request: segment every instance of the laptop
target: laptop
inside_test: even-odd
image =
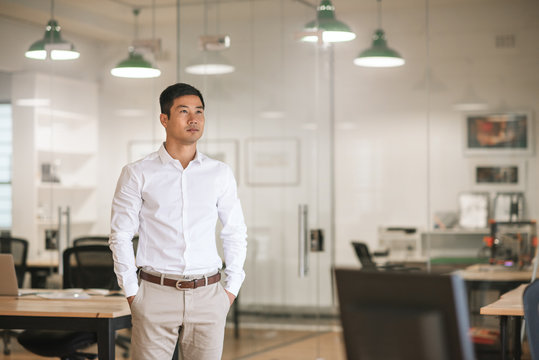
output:
[[[0,274],[3,274],[0,277],[0,296],[19,296],[17,277],[16,275],[14,262],[12,254],[0,254]]]

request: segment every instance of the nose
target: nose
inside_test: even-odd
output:
[[[188,124],[194,124],[198,123],[198,121],[195,116],[190,116],[189,121],[188,119]]]

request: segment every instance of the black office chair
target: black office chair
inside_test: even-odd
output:
[[[106,236],[82,236],[84,237],[79,237],[73,240],[73,245],[74,247],[78,246],[89,245],[107,245],[108,243],[109,238]]]
[[[26,267],[28,248],[28,241],[20,238],[4,237],[0,237],[0,253],[11,253],[13,256],[19,289],[23,286],[24,278],[26,271]],[[9,329],[0,330],[4,346],[3,353],[8,356],[11,352],[10,347],[10,343],[11,337],[17,337],[19,333],[16,332]]]
[[[109,237],[105,236],[82,236],[84,237],[80,237],[73,240],[73,246],[90,245],[108,245]],[[138,235],[135,235],[132,240],[135,254],[136,254],[138,245],[139,237]]]
[[[382,265],[378,265],[374,262],[371,254],[367,245],[362,242],[352,241],[351,243],[362,266],[362,270],[369,271],[378,271],[382,270],[389,271],[411,271],[420,270],[420,268],[414,267],[409,267],[399,264]]]
[[[73,245],[74,247],[86,245],[108,245],[109,237],[107,236],[82,236],[84,237],[79,237],[73,240]],[[129,355],[130,347],[131,340],[129,336],[118,334],[116,337],[116,345],[124,349],[123,357],[128,359]],[[135,254],[136,254],[138,244],[139,236],[135,235],[132,240]]]
[[[85,245],[66,249],[63,254],[63,288],[100,288],[114,290],[119,289],[113,267],[112,253],[107,245]],[[59,357],[64,360],[95,359],[97,355],[78,351],[98,342],[96,333],[85,331],[63,331],[41,330],[27,330],[19,335],[18,340],[24,348],[40,356]]]
[[[531,358],[533,360],[539,360],[539,280],[535,280],[534,282],[527,286],[523,294],[523,302],[525,323]]]
[[[63,288],[81,288],[86,289],[95,288],[113,290],[120,290],[114,271],[114,264],[111,251],[108,245],[82,245],[66,249],[63,254]]]

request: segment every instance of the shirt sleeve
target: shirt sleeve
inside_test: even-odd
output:
[[[138,281],[136,271],[135,257],[132,242],[132,238],[138,230],[139,224],[139,214],[141,207],[142,201],[140,184],[133,172],[127,165],[122,170],[118,181],[112,203],[111,220],[111,232],[109,240],[109,245],[113,253],[114,268],[118,281],[119,286],[124,290],[126,297],[136,295],[138,288]]]
[[[237,296],[237,295],[245,277],[245,273],[243,268],[246,257],[247,238],[246,227],[240,201],[237,194],[237,186],[231,168],[226,165],[226,170],[225,177],[223,181],[224,187],[217,204],[219,218],[223,225],[221,233],[225,262],[226,266],[225,273],[227,277],[225,289]]]

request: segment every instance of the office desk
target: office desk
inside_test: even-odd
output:
[[[496,301],[480,308],[480,314],[485,315],[491,315],[500,316],[500,330],[502,354],[502,358],[506,359],[506,351],[508,347],[507,326],[507,322],[509,317],[513,318],[515,322],[515,330],[513,338],[513,351],[515,359],[520,359],[521,353],[520,336],[521,320],[524,315],[524,313],[522,297],[524,290],[528,284],[523,284],[506,293],[502,294],[500,298]]]
[[[488,282],[530,282],[532,271],[531,269],[515,270],[496,265],[480,264],[476,264],[470,266],[463,270],[456,271],[456,273],[463,277],[463,279],[467,281]]]
[[[519,270],[507,268],[501,266],[484,264],[479,264],[470,266],[463,270],[460,270],[453,272],[459,275],[465,280],[469,296],[469,302],[471,305],[471,290],[479,290],[483,291],[488,290],[495,290],[502,294],[514,289],[521,284],[528,283],[531,281],[532,273],[532,269]],[[483,303],[479,305],[481,306],[487,305]]]
[[[115,330],[131,327],[131,319],[130,310],[127,302],[123,296],[93,296],[89,299],[46,299],[36,296],[26,296],[20,297],[0,296],[0,329],[41,329],[62,330],[93,331],[97,332],[98,346],[98,359],[103,360],[115,359]]]
[[[513,347],[515,358],[519,359],[521,354],[520,341],[520,331],[521,317],[523,316],[522,303],[521,299],[523,288],[531,281],[532,271],[531,267],[523,270],[518,270],[504,267],[499,265],[477,264],[455,272],[465,280],[469,296],[469,302],[471,305],[471,290],[496,290],[501,294],[500,299],[491,304],[480,304],[479,314],[484,315],[496,315],[500,316],[500,332],[503,357],[505,360],[508,343],[507,326],[509,318],[513,319],[515,324],[514,345]],[[490,311],[497,311],[500,313],[487,313]],[[520,311],[520,313],[512,313],[515,311]],[[486,309],[488,306],[492,306],[492,308]],[[502,308],[497,308],[497,306],[502,306]],[[511,304],[512,308],[507,304]]]

